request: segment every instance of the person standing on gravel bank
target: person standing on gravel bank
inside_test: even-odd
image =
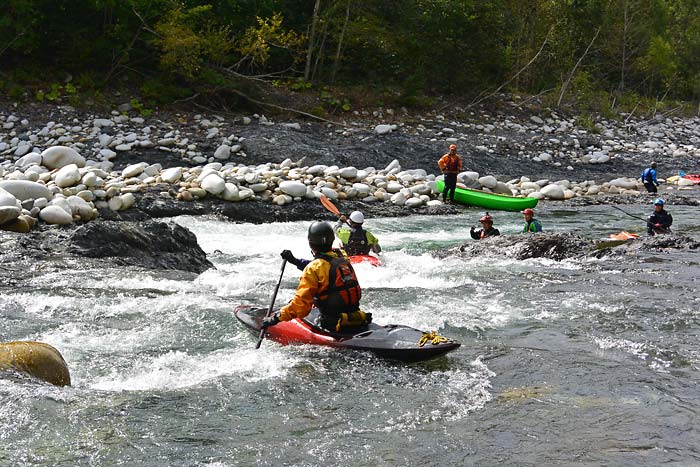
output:
[[[657,187],[659,184],[657,180],[656,169],[656,163],[652,162],[650,166],[643,171],[641,175],[641,180],[644,185],[649,193],[657,193]]]
[[[457,147],[454,143],[449,146],[449,152],[441,157],[438,162],[438,166],[444,175],[444,181],[443,202],[446,202],[448,194],[452,203],[454,201],[457,179],[457,174],[462,171],[462,161],[460,156],[456,153]]]

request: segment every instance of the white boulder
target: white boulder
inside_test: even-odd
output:
[[[181,179],[182,175],[182,167],[174,167],[165,170],[162,172],[161,177],[162,181],[166,183],[172,184],[177,182]]]
[[[482,187],[485,187],[491,189],[495,188],[498,182],[494,176],[489,175],[479,178],[478,180]]]
[[[209,193],[214,195],[218,195],[224,192],[225,188],[225,182],[217,173],[213,173],[206,176],[201,182],[201,187]]]
[[[540,192],[546,197],[551,199],[560,200],[564,200],[565,198],[564,188],[557,184],[551,184],[541,188]],[[529,196],[532,197],[532,194]]]
[[[59,169],[68,165],[73,164],[79,167],[85,167],[85,159],[75,150],[71,148],[63,146],[55,146],[46,149],[41,153],[42,161],[42,165],[43,165],[51,169]]]
[[[229,159],[231,151],[231,147],[229,145],[223,144],[216,149],[216,150],[214,154],[214,158],[221,160],[225,160]]]
[[[238,186],[232,183],[226,183],[224,190],[220,195],[221,198],[227,201],[236,201],[240,200],[239,190]]]
[[[139,176],[148,165],[144,163],[138,163],[134,164],[128,166],[122,170],[122,177],[126,178],[130,178]]]
[[[8,206],[12,207],[16,207],[18,205],[18,201],[16,197],[0,187],[0,206],[4,207]]]
[[[422,206],[424,202],[421,198],[417,197],[412,197],[405,201],[405,206],[410,208],[414,208]]]
[[[356,178],[358,171],[355,167],[347,167],[346,168],[342,168],[339,172],[340,176],[346,179],[352,179]]]
[[[40,183],[26,180],[2,180],[0,183],[0,187],[12,195],[20,201],[24,201],[28,199],[36,199],[41,198],[52,199],[53,195],[52,191],[45,185]]]
[[[282,192],[290,196],[295,197],[301,197],[306,195],[307,188],[305,184],[297,181],[284,181],[280,183],[279,187]]]
[[[57,205],[49,205],[40,211],[39,216],[42,220],[49,224],[64,225],[70,224],[73,220],[71,215],[66,210],[61,207]]]
[[[380,135],[387,134],[397,129],[397,125],[382,124],[376,125],[374,130],[376,134]]]
[[[82,179],[81,178],[78,168],[77,164],[70,164],[63,167],[56,172],[55,177],[55,182],[57,186],[63,188],[72,186]]]

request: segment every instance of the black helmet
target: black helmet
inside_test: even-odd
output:
[[[309,228],[308,233],[308,240],[310,246],[313,250],[323,252],[332,250],[332,246],[335,236],[333,230],[330,224],[326,222],[313,222]]]

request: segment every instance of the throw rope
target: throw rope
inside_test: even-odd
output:
[[[449,340],[448,338],[438,335],[436,331],[432,331],[428,333],[423,333],[421,338],[418,343],[419,347],[423,347],[427,342],[431,342],[434,345],[439,345],[437,344],[448,342]]]

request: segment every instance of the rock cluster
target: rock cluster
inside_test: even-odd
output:
[[[287,158],[281,162],[246,163],[246,138],[232,134],[224,119],[196,116],[189,122],[166,123],[159,120],[147,124],[144,119],[115,111],[107,118],[90,116],[68,122],[51,121],[42,127],[32,128],[27,119],[14,114],[0,114],[0,229],[27,233],[38,221],[59,225],[93,220],[104,210],[117,211],[127,210],[137,204],[139,193],[157,191],[164,197],[185,201],[213,198],[234,202],[256,199],[282,206],[301,199],[312,199],[324,195],[332,199],[390,203],[411,208],[441,204],[435,186],[436,174],[424,168],[404,169],[397,158],[382,167],[359,168],[349,165],[306,164]],[[482,142],[473,146],[477,152],[490,153],[505,151],[506,155],[557,167],[563,164],[605,164],[621,158],[662,154],[674,158],[696,158],[700,153],[700,119],[669,119],[647,122],[632,120],[626,125],[604,121],[596,127],[601,137],[592,143],[589,132],[581,128],[575,118],[567,119],[551,113],[542,117],[534,115],[524,122],[505,116],[484,116],[484,124],[461,123],[434,114],[430,124],[376,124],[373,133],[381,139],[397,133],[422,135],[437,146],[465,142],[469,131],[478,135]],[[614,178],[604,182],[593,180],[575,181],[523,176],[506,181],[470,170],[459,174],[459,186],[502,194],[552,200],[565,200],[581,196],[612,195],[639,195],[643,188],[638,178]],[[135,162],[115,170],[117,159],[130,158],[143,149],[169,154],[168,164]],[[666,179],[665,189],[694,190],[692,181],[677,176]],[[257,125],[295,131],[302,129],[298,123],[278,124],[256,114]],[[343,138],[363,138],[369,131],[350,125],[341,132]],[[629,141],[631,126],[640,141]],[[508,141],[503,132],[522,138]],[[244,116],[241,124],[248,125],[254,120]],[[396,118],[392,111],[378,116]]]

